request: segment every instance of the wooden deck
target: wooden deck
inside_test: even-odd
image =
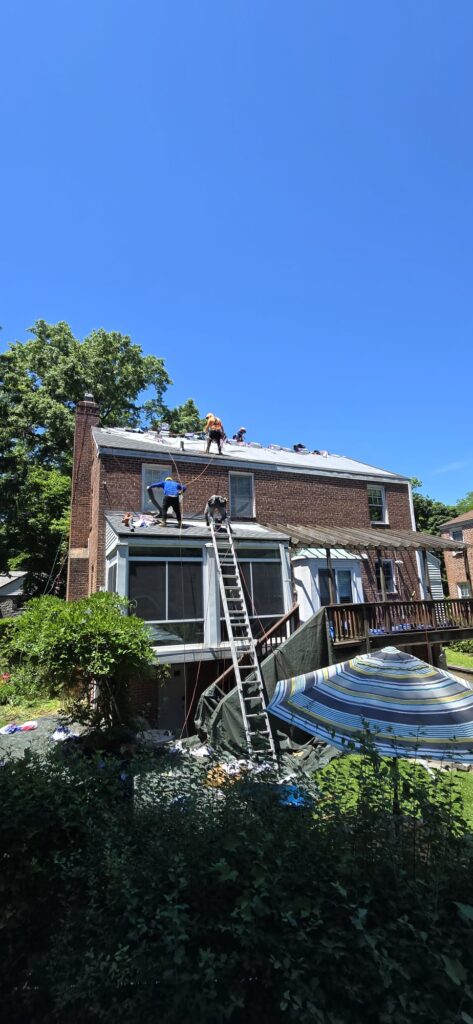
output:
[[[360,644],[367,650],[402,641],[402,646],[423,643],[446,643],[452,640],[473,638],[473,598],[464,599],[413,601],[397,601],[336,605],[328,605],[327,610],[329,628],[334,646]]]

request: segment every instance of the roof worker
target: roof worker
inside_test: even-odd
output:
[[[298,453],[304,452],[308,451],[305,445],[301,443],[300,443],[293,445],[293,450]]]
[[[207,439],[206,452],[209,453],[211,441],[215,441],[217,445],[219,454],[222,454],[222,448],[225,435],[224,428],[221,420],[212,413],[206,415],[207,424],[206,422],[205,432],[207,435]]]
[[[164,492],[162,511],[162,518],[158,525],[165,527],[167,524],[167,517],[168,509],[172,508],[176,517],[178,526],[182,526],[182,520],[180,500],[180,495],[187,490],[186,486],[174,480],[171,476],[167,476],[164,481],[158,481],[149,485],[147,491],[151,501],[158,509],[161,513],[161,508],[154,497],[153,492],[153,488],[162,488]]]
[[[204,512],[206,524],[209,528],[210,524],[210,517],[212,517],[216,528],[219,529],[221,525],[227,518],[227,498],[220,495],[214,494],[209,498]]]
[[[244,427],[240,427],[238,431],[233,435],[233,440],[234,440],[238,443],[244,443],[245,439],[244,436],[246,432],[246,428]]]

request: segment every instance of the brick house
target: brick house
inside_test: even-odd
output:
[[[461,552],[445,551],[445,564],[450,598],[470,598],[473,594],[472,587],[473,565],[473,509],[441,525],[441,536],[463,543],[467,545],[465,556]]]
[[[407,602],[431,596],[422,536],[416,534],[410,482],[406,477],[333,454],[226,442],[222,455],[206,453],[203,439],[101,427],[99,408],[89,394],[77,405],[73,468],[71,522],[67,595],[69,601],[105,588],[132,599],[137,613],[149,623],[158,660],[171,665],[171,681],[159,691],[150,684],[143,693],[162,727],[176,728],[201,691],[228,665],[229,652],[222,619],[213,549],[202,514],[208,498],[213,492],[227,495],[234,537],[255,637],[264,634],[296,605],[302,622],[324,605],[355,605],[364,602]],[[146,485],[173,473],[188,487],[184,499],[184,528],[179,532],[170,515],[166,529],[153,523]],[[452,542],[430,537],[433,547],[452,546]],[[132,527],[122,523],[125,512],[133,513]]]

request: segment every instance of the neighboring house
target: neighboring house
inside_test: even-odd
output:
[[[452,544],[416,534],[409,478],[335,454],[298,452],[279,446],[225,444],[221,457],[214,449],[208,456],[203,440],[99,426],[99,409],[90,395],[77,406],[76,417],[67,598],[73,599],[107,588],[135,601],[136,613],[149,622],[158,659],[171,665],[171,679],[159,693],[161,727],[177,727],[193,699],[228,665],[229,651],[221,612],[214,553],[202,512],[211,493],[227,495],[235,541],[255,635],[263,634],[298,602],[302,622],[325,604],[407,601],[429,596],[426,550]],[[142,513],[153,512],[145,487],[171,473],[188,487],[184,499],[184,530],[178,531],[171,514],[166,528],[155,525],[131,529],[122,522],[124,513],[133,512],[135,525]],[[157,696],[148,687],[151,703]]]
[[[21,606],[23,602],[23,587],[25,578],[27,574],[26,571],[12,571],[9,573],[0,575],[0,617],[5,618],[10,616],[16,612]]]
[[[445,551],[445,562],[450,598],[465,598],[473,596],[472,586],[473,568],[473,509],[455,518],[443,524],[440,529],[441,536],[467,545],[466,556],[459,552]]]

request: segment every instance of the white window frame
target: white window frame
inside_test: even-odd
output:
[[[471,597],[471,589],[470,585],[468,581],[462,581],[458,583],[457,582],[458,596],[461,599],[467,599]],[[468,594],[463,594],[461,591],[462,586],[468,590]]]
[[[149,499],[146,488],[150,484],[147,484],[147,471],[153,470],[153,482],[157,482],[172,474],[169,464],[150,464],[143,461],[142,466],[141,499],[141,511],[146,513],[153,512],[157,512],[156,508]]]
[[[398,593],[398,585],[396,577],[395,562],[394,558],[387,558],[383,557],[380,561],[381,561],[384,570],[385,564],[391,564],[392,568],[392,573],[391,575],[393,587],[392,590],[388,589],[388,581],[386,577],[386,573],[384,572],[385,581],[386,587],[386,596],[392,595],[391,596]],[[381,578],[378,592],[381,593]],[[376,578],[377,583],[377,575],[375,572]],[[380,563],[378,561],[377,565]]]
[[[231,518],[253,519],[256,517],[255,504],[255,498],[254,475],[252,472],[229,471],[228,480],[229,478],[229,513]],[[252,496],[251,505],[251,512],[250,516],[234,516],[232,509],[232,477],[245,477],[251,479],[251,492]]]
[[[189,556],[179,557],[154,556],[156,557],[136,556],[129,556],[128,561],[128,565],[135,562],[158,564],[166,563],[165,590],[165,597],[166,615],[168,611],[168,563],[184,563],[200,564],[203,568],[203,553],[199,556],[193,557]],[[142,620],[151,624],[158,624],[162,622],[170,623],[189,622],[204,622],[205,617],[204,573],[202,570],[202,596],[203,612],[202,617],[189,619],[174,619],[164,618],[166,619]]]
[[[384,486],[372,483],[367,485],[368,507],[370,514],[370,525],[376,525],[389,524],[386,497],[386,491]],[[379,520],[374,520],[371,518],[370,497],[370,491],[372,490],[380,491],[382,500],[382,514],[383,518]]]
[[[255,549],[255,556],[239,558],[238,553],[238,547],[236,547],[237,562],[240,564],[245,563],[250,565],[250,578],[251,592],[249,596],[251,608],[248,611],[248,616],[251,624],[252,620],[263,622],[265,620],[274,619],[277,615],[280,619],[286,612],[285,589],[284,585],[283,563],[280,557],[276,556],[270,558],[258,557],[258,549]],[[254,611],[254,605],[253,598],[254,594],[253,585],[253,575],[252,564],[257,562],[264,564],[278,564],[280,568],[281,576],[283,604],[283,611],[280,613],[270,613],[263,615],[257,615]],[[245,583],[242,577],[243,592],[246,592],[245,587]],[[224,622],[224,615],[220,619],[220,625]],[[220,610],[220,600],[217,606]]]
[[[357,603],[355,599],[357,592],[356,588],[355,571],[351,566],[333,566],[333,570],[335,578],[335,603],[340,604],[339,586],[338,577],[338,572],[346,572],[350,574],[351,598],[351,603]],[[320,564],[317,569],[317,588],[320,607],[322,607],[321,600],[321,584],[322,574],[329,574],[329,571],[326,564]]]

